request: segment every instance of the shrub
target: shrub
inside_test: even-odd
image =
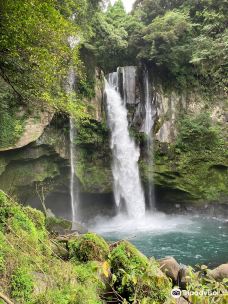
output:
[[[193,150],[210,150],[218,144],[219,138],[219,133],[217,128],[212,125],[211,119],[208,113],[203,113],[195,117],[189,115],[185,115],[179,122],[178,127],[179,131],[176,144],[176,147],[184,151]]]
[[[113,274],[113,286],[120,294],[124,298],[131,303],[136,303],[143,301],[143,303],[164,303],[170,293],[171,284],[166,276],[162,274],[157,264],[154,260],[149,260],[134,247],[133,245],[126,241],[121,241],[117,247],[112,250],[110,257],[111,270]]]
[[[25,300],[25,301],[30,299],[33,289],[33,280],[31,274],[29,274],[26,268],[21,267],[17,269],[16,269],[11,278],[11,294],[13,298],[18,299]]]
[[[108,257],[109,251],[109,247],[108,245],[103,238],[93,233],[87,233],[87,234],[80,236],[74,240],[70,241],[69,244],[70,257],[75,260],[82,261],[80,262],[97,261],[104,261]]]

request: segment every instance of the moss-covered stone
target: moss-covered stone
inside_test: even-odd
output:
[[[227,171],[228,165],[225,153],[226,152],[219,149],[214,149],[211,151],[199,151],[201,152],[191,151],[179,153],[174,152],[168,157],[164,155],[157,155],[156,159],[155,174],[155,183],[164,187],[177,190],[180,190],[188,194],[189,200],[196,201],[204,200],[205,201],[221,200],[223,196],[228,194],[227,186],[228,182],[228,176]]]
[[[34,304],[46,303],[53,304],[72,303],[89,304],[103,304],[99,294],[104,290],[104,285],[99,275],[100,269],[99,263],[95,262],[84,264],[75,264],[56,256],[51,247],[52,241],[48,239],[48,234],[45,228],[43,215],[38,211],[31,208],[21,206],[7,196],[4,192],[0,191],[0,263],[1,291],[10,298],[14,302],[25,304],[29,303]]]
[[[72,227],[72,223],[69,221],[62,218],[58,218],[53,216],[52,217],[48,217],[46,220],[46,226],[47,230],[51,233],[65,234],[66,231],[70,231]]]
[[[111,271],[114,275],[114,286],[121,295],[131,303],[137,299],[139,301],[143,301],[146,303],[164,303],[170,294],[171,284],[167,277],[163,275],[157,263],[153,260],[149,260],[133,246],[133,245],[126,241],[121,241],[112,250],[110,256]]]
[[[109,146],[109,140],[108,131],[106,127],[102,123],[92,120],[81,123],[78,127],[77,131],[77,135],[75,141],[77,145],[76,150],[77,153],[76,158],[76,173],[78,178],[80,182],[82,192],[95,193],[108,193],[112,192],[112,183],[111,160],[111,152]]]
[[[82,262],[95,261],[104,261],[107,259],[109,252],[109,247],[108,245],[103,238],[93,233],[88,233],[86,234],[78,237],[73,240],[69,241],[69,245],[70,255],[71,259]]]
[[[127,241],[120,241],[117,246],[112,249],[110,259],[112,268],[114,273],[118,273],[120,269],[124,269],[126,271],[130,271],[132,267],[136,267],[139,269],[145,268],[148,264],[148,260],[146,256],[145,256],[135,248],[132,244]]]
[[[21,161],[13,162],[8,165],[6,170],[0,176],[0,182],[1,188],[5,191],[13,190],[20,186],[26,186],[31,185],[35,182],[41,182],[48,178],[52,178],[59,175],[59,168],[57,163],[52,160],[52,161],[47,157],[44,157],[29,161]]]

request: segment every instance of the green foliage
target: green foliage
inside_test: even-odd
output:
[[[144,301],[143,303],[163,303],[169,297],[171,285],[169,281],[161,272],[155,261],[151,260],[150,261],[143,255],[132,245],[126,241],[122,241],[111,251],[110,258],[111,271],[113,272],[112,280],[114,288],[119,292],[121,296],[131,303],[135,303],[137,301]]]
[[[56,253],[52,252],[51,242],[48,238],[48,233],[45,229],[44,222],[44,217],[40,212],[29,207],[23,207],[16,203],[0,190],[0,222],[4,224],[4,229],[0,229],[0,262],[1,290],[19,303],[23,304],[27,303],[36,304],[44,303],[51,304],[61,303],[70,304],[74,303],[83,304],[101,304],[100,295],[104,287],[99,275],[100,271],[100,264],[95,262],[84,264],[71,263],[70,261],[64,261],[56,257]],[[108,246],[103,240],[98,237],[87,236],[95,241],[98,246]]]
[[[91,145],[94,149],[94,144],[95,146],[99,146],[100,144],[104,144],[107,139],[108,141],[108,130],[105,124],[98,122],[95,120],[80,120],[80,123],[77,129],[77,136],[75,142],[76,144],[85,145]]]
[[[177,0],[173,1],[165,0],[136,0],[134,7],[135,11],[137,11],[137,13],[139,17],[143,22],[143,23],[147,25],[151,23],[157,16],[161,16],[165,14],[165,12],[174,9],[180,8],[180,7],[184,2],[188,2],[185,0]]]
[[[164,186],[173,190],[173,201],[181,203],[189,200],[193,201],[200,200],[205,200],[209,202],[214,200],[219,201],[223,199],[227,194],[227,184],[228,180],[227,171],[227,146],[224,140],[225,135],[223,130],[220,125],[213,123],[207,113],[203,113],[196,116],[185,115],[178,121],[178,132],[176,142],[169,146],[164,147],[157,143],[155,146],[155,174],[154,179],[158,185]],[[148,173],[148,168],[144,162],[141,164],[145,180]],[[175,191],[182,194],[176,196]]]
[[[94,21],[94,35],[90,41],[90,44],[96,56],[97,62],[102,69],[106,72],[114,70],[117,66],[122,65],[124,62],[129,64],[130,59],[127,54],[128,52],[127,48],[128,46],[128,32],[125,30],[131,18],[130,16],[126,14],[122,1],[118,0],[113,6],[109,6],[106,12],[100,12],[96,14]]]
[[[77,89],[78,89],[78,93],[82,95],[83,97],[87,97],[87,98],[91,99],[95,97],[95,83],[93,82],[89,82],[89,80],[85,79],[87,80],[82,79],[79,83],[79,85]]]
[[[40,230],[44,230],[45,226],[45,218],[44,214],[40,211],[36,209],[32,208],[28,206],[23,208],[23,211],[29,218],[33,223],[35,225],[36,229]]]
[[[224,304],[226,303],[228,298],[227,293],[227,284],[228,282],[226,278],[222,282],[218,282],[213,279],[210,275],[210,270],[204,265],[202,265],[197,272],[190,268],[189,269],[187,280],[187,289],[186,287],[188,293],[194,292],[194,295],[189,296],[189,300],[194,304],[204,304],[205,302],[219,304]],[[204,292],[206,294],[210,296],[207,296],[203,295]],[[214,291],[215,295],[211,295]]]
[[[109,135],[107,127],[102,123],[98,122],[94,120],[81,120],[78,126],[77,131],[77,135],[75,139],[75,143],[77,144],[77,149],[76,166],[77,170],[76,174],[80,181],[81,186],[83,190],[87,192],[97,192],[98,190],[104,192],[108,192],[112,189],[111,168],[111,163],[109,143]]]
[[[62,218],[58,218],[53,216],[51,217],[47,217],[46,220],[46,226],[47,230],[51,233],[57,231],[55,230],[62,231],[67,230],[71,230],[72,226],[72,224],[71,222],[66,220]]]
[[[166,12],[164,16],[156,17],[152,22],[145,30],[145,34],[144,38],[146,47],[139,52],[138,57],[147,60],[151,61],[158,66],[164,67],[170,73],[174,76],[181,85],[186,87],[186,83],[183,83],[191,76],[192,70],[189,62],[191,58],[191,53],[192,51],[190,47],[192,38],[191,37],[192,33],[191,33],[193,25],[187,12],[183,12],[174,10]]]
[[[31,274],[29,274],[28,270],[25,268],[19,267],[21,268],[16,269],[14,273],[12,274],[11,279],[11,293],[12,297],[18,300],[27,301],[31,298],[32,293],[34,284],[33,281]]]
[[[0,79],[0,119],[1,123],[0,134],[0,148],[8,147],[9,146],[13,146],[20,137],[23,132],[24,128],[24,124],[25,116],[22,111],[22,115],[20,117],[18,112],[20,111],[19,106],[16,101],[15,95],[13,93],[11,89],[7,86],[5,82]]]
[[[74,240],[70,241],[69,244],[69,251],[71,259],[82,262],[95,261],[105,261],[109,253],[109,247],[107,243],[105,242],[103,238],[93,233],[87,233],[87,234],[80,236]]]
[[[154,68],[160,74],[163,81],[182,90],[194,86],[202,88],[213,93],[226,90],[227,84],[227,72],[226,68],[228,60],[227,45],[226,6],[226,0],[219,1],[213,0],[201,0],[197,1],[179,0],[174,1],[162,0],[137,0],[131,19],[135,20],[130,29],[126,27],[128,34],[128,50],[141,61]]]
[[[203,113],[195,117],[195,116],[186,115],[178,122],[179,126],[178,135],[176,143],[177,148],[179,148],[184,151],[195,150],[203,151],[204,150],[212,150],[215,146],[219,144],[219,131],[218,127],[213,126],[211,119],[208,113]]]
[[[66,42],[66,33],[73,34],[75,28],[72,22],[67,20],[55,7],[53,1],[35,1],[35,3],[29,0],[25,1],[12,1],[2,2],[1,7],[2,16],[1,23],[2,28],[1,37],[1,53],[4,54],[1,58],[0,67],[1,65],[1,76],[10,84],[16,82],[16,87],[25,99],[42,98],[45,93],[50,94],[55,85],[55,95],[59,89],[59,78],[67,67],[67,62],[71,55]],[[17,76],[20,71],[20,78]]]
[[[34,105],[44,102],[48,103],[58,110],[64,111],[70,113],[76,117],[84,116],[84,108],[80,94],[66,94],[65,87],[70,67],[73,67],[77,72],[77,77],[83,81],[85,77],[83,70],[83,65],[80,59],[79,50],[85,39],[91,36],[92,32],[91,23],[100,1],[96,0],[91,1],[87,0],[66,0],[62,1],[56,0],[34,1],[30,0],[22,1],[1,1],[0,6],[1,11],[0,60],[0,76],[8,85],[14,96],[17,104],[26,103]],[[5,114],[4,121],[4,125],[10,122],[8,132],[13,131],[17,139],[21,131],[21,124],[14,118],[14,123],[9,121],[9,117]],[[73,50],[69,46],[68,38],[73,36],[80,41]],[[2,136],[6,140],[8,134],[6,130]],[[85,84],[86,89],[85,93],[91,95]]]

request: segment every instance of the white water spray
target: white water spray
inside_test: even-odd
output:
[[[156,209],[155,208],[155,196],[153,180],[153,168],[154,164],[153,153],[153,138],[152,131],[154,123],[153,117],[154,115],[152,107],[152,103],[149,84],[149,78],[148,71],[146,71],[144,80],[145,92],[145,105],[146,115],[144,125],[144,131],[147,136],[147,158],[149,171],[148,178],[149,182],[148,183],[148,196],[149,206],[150,210]]]
[[[111,147],[113,154],[113,162],[112,169],[114,181],[114,192],[116,204],[119,208],[124,203],[128,216],[136,219],[145,215],[145,201],[140,179],[138,164],[140,153],[134,142],[130,137],[128,128],[127,111],[125,105],[124,105],[119,93],[114,89],[116,78],[116,74],[110,74],[109,78],[110,84],[106,81],[105,91],[107,98],[107,109],[109,126],[111,131]]]

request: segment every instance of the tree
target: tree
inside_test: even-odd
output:
[[[113,6],[109,6],[106,12],[98,12],[94,21],[94,35],[90,42],[93,47],[97,59],[97,63],[103,68],[105,72],[109,72],[116,68],[121,63],[123,59],[126,55],[128,44],[127,40],[128,38],[128,34],[124,27],[127,16],[122,1],[118,0]]]
[[[192,1],[190,0],[178,0],[174,1],[164,0],[138,0],[135,4],[133,15],[138,22],[133,31],[131,31],[129,41],[129,47],[135,50],[135,55],[139,60],[156,67],[160,70],[160,74],[167,75],[169,79],[173,79],[178,87],[184,89],[189,86],[198,86],[205,87],[207,91],[210,88],[214,91],[226,90],[227,84],[227,74],[228,54],[227,45],[228,41],[227,20],[227,1],[205,0]]]
[[[1,18],[0,25],[0,75],[11,87],[17,95],[17,102],[33,104],[34,105],[44,102],[48,102],[57,109],[72,112],[75,114],[82,115],[81,107],[75,95],[72,99],[65,92],[64,84],[68,75],[70,65],[74,67],[80,76],[82,69],[82,64],[79,55],[79,50],[81,45],[84,40],[91,36],[92,32],[90,20],[98,8],[100,1],[96,0],[20,0],[16,1],[12,0],[7,0],[0,3]],[[69,48],[68,37],[75,36],[79,42],[73,50]]]

